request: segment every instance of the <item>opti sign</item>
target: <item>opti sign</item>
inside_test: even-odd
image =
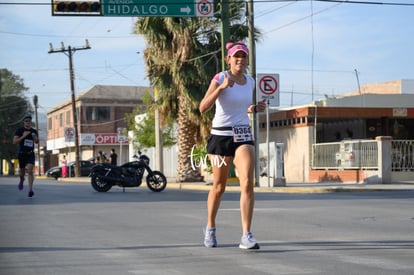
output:
[[[81,145],[115,145],[128,142],[128,138],[125,136],[120,140],[119,141],[119,136],[115,133],[102,133],[98,134],[94,133],[81,133],[80,144]]]
[[[280,104],[279,100],[280,96],[279,89],[279,74],[257,74],[256,81],[257,101],[268,100],[269,102],[270,107],[278,107]]]

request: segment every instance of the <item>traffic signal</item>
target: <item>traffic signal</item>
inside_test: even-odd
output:
[[[70,15],[68,16],[79,15],[85,16],[90,15],[101,15],[101,5],[100,1],[66,1],[52,0],[52,15]]]

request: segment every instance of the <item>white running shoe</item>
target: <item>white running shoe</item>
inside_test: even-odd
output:
[[[259,249],[260,247],[256,240],[251,232],[248,232],[241,237],[241,241],[239,247],[239,248],[244,249]]]
[[[204,233],[204,244],[205,246],[210,248],[213,247],[217,247],[216,232],[216,228],[209,228],[207,227],[203,229]]]

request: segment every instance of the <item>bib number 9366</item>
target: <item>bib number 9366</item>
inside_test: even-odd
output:
[[[233,127],[233,138],[234,142],[240,142],[253,141],[254,139],[254,137],[250,126],[248,125],[238,125]]]

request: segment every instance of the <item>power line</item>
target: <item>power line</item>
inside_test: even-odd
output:
[[[69,46],[66,48],[62,42],[61,49],[54,49],[52,43],[50,43],[50,47],[49,54],[58,53],[63,53],[68,56],[69,60],[70,79],[72,108],[72,117],[74,125],[75,133],[75,164],[76,162],[75,171],[75,175],[78,176],[80,175],[80,168],[79,170],[80,158],[79,142],[78,131],[78,124],[76,110],[75,102],[74,79],[74,72],[72,58],[74,52],[81,50],[87,50],[91,49],[88,40],[86,40],[86,45],[82,47],[73,47]]]
[[[68,35],[61,35],[41,34],[33,34],[29,33],[13,32],[6,31],[0,30],[0,33],[12,35],[25,36],[41,37],[54,38],[58,38],[62,37],[67,38],[84,38],[84,36]],[[131,35],[127,36],[89,36],[89,37],[98,39],[119,38],[130,38],[135,36],[137,35]]]
[[[278,27],[265,32],[263,33],[265,34],[276,31],[294,24],[304,20],[326,11],[338,6],[339,5],[343,4],[341,3],[337,3],[337,4],[330,6],[324,9],[322,9],[316,12],[314,12],[311,14],[300,18],[285,24]]]
[[[315,0],[313,1],[324,2],[334,2],[338,4],[334,4],[331,6],[335,6],[341,4],[362,4],[389,5],[391,4],[396,5],[403,5],[414,6],[414,4],[398,3],[381,2],[375,1],[377,2],[363,1],[339,1],[319,0]],[[253,1],[256,3],[269,3],[273,2],[274,3],[289,2],[289,5],[295,3],[309,1],[311,0],[299,0],[297,1]],[[353,73],[352,71],[336,71],[339,72]],[[121,37],[101,37],[104,38],[123,38]],[[293,69],[290,71],[299,71],[301,70],[297,70]],[[50,3],[44,3],[42,4],[49,5],[50,5]],[[50,37],[47,35],[39,35],[41,36],[45,36]],[[63,36],[66,38],[72,36]],[[74,36],[72,37],[77,37],[82,38],[79,36]],[[315,70],[316,73],[319,70]],[[316,14],[318,13],[314,13],[314,15]],[[286,69],[284,70],[288,70],[290,69]],[[309,71],[311,70],[307,70],[305,71]],[[272,6],[276,6],[276,3],[275,5]],[[156,3],[157,0],[155,0]],[[27,3],[30,4],[32,3]],[[328,72],[330,71],[325,71]]]
[[[296,3],[293,1],[291,2],[290,2],[282,6],[279,6],[273,9],[260,13],[259,14],[255,13],[255,21],[258,17],[259,18],[266,15],[274,12],[281,9]]]
[[[324,2],[334,2],[338,3],[355,4],[362,4],[381,5],[393,5],[410,6],[414,6],[414,3],[405,3],[387,2],[380,2],[376,1],[372,2],[368,1],[360,1],[342,0],[315,0],[313,1]]]
[[[362,1],[342,0],[314,0],[312,1],[322,2],[334,2],[338,3],[355,4],[359,4],[378,5],[397,5],[406,6],[414,6],[414,3],[409,3],[393,2],[367,1]],[[289,2],[305,2],[310,1],[312,0],[268,0],[270,1],[262,0],[263,1],[258,0],[253,2],[258,3],[269,3],[276,2],[274,3]]]
[[[313,1],[322,2],[330,2],[341,3],[354,4],[375,5],[387,5],[414,6],[414,3],[389,2],[372,1],[338,0],[315,0]],[[0,2],[0,5],[20,5],[43,6],[49,6],[53,4],[49,2]],[[288,2],[299,2],[312,1],[310,0],[272,0],[268,1],[262,0],[252,1],[255,3],[270,3],[275,2],[273,3]],[[146,5],[153,4],[153,5],[162,4],[166,4],[163,2],[159,2],[155,1],[151,3],[146,3]],[[117,5],[123,5],[125,4],[119,3],[114,4]],[[181,4],[179,3],[174,3],[177,4]],[[243,2],[245,1],[241,1],[239,2]]]
[[[106,122],[96,123],[92,124],[92,123],[81,124],[81,126],[90,126],[88,127],[99,126],[113,124],[117,123],[115,122],[124,121],[125,119],[126,118],[121,118],[119,119],[113,120]]]

